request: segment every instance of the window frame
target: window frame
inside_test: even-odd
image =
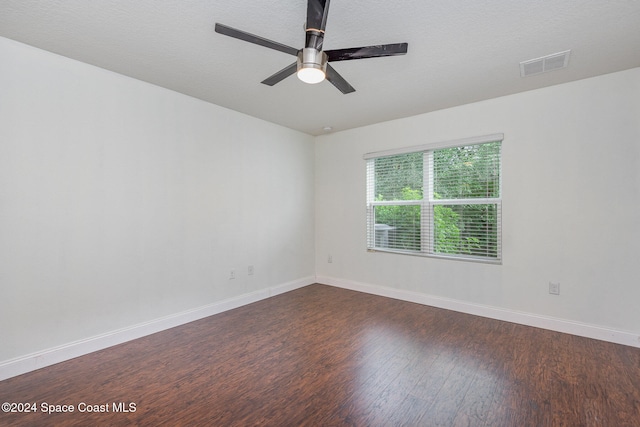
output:
[[[504,140],[504,133],[493,134],[469,138],[453,140],[383,151],[368,153],[362,157],[367,161],[366,170],[367,252],[386,252],[399,254],[495,264],[502,264],[502,144]],[[433,152],[442,149],[484,144],[494,142],[500,142],[499,165],[498,198],[433,199],[434,190],[433,169]],[[439,205],[495,205],[497,218],[496,237],[496,257],[461,254],[435,253],[435,242],[434,207]],[[406,154],[416,153],[423,152],[423,196],[421,200],[409,200],[375,201],[375,159],[378,158]],[[408,250],[380,247],[376,245],[375,212],[375,206],[403,206],[401,205],[420,206],[420,250]]]

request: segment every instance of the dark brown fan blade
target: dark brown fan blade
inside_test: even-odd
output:
[[[306,29],[313,29],[318,30],[322,32],[325,30],[329,6],[329,0],[308,0],[307,14]]]
[[[305,45],[306,48],[313,48],[319,51],[322,50],[324,34],[329,6],[329,0],[308,0],[307,15]]]
[[[276,50],[296,56],[298,53],[298,49],[251,34],[222,24],[216,23],[215,26],[215,31],[221,34],[225,35],[245,41],[262,46]]]
[[[341,75],[337,73],[334,68],[327,64],[326,73],[326,79],[331,83],[344,94],[355,92],[355,90]]]
[[[325,51],[330,62],[369,58],[391,56],[402,55],[407,53],[408,47],[408,43],[398,43],[394,44],[378,45],[364,47],[341,49]]]
[[[288,66],[277,72],[260,83],[267,85],[272,86],[281,81],[287,77],[295,73],[297,69],[297,61]]]

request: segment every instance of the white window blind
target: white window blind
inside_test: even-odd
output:
[[[415,151],[404,149],[393,152],[367,154],[367,249],[430,256],[446,257],[493,262],[501,262],[501,148],[502,134],[489,136],[438,144],[436,149],[427,149],[423,145]]]

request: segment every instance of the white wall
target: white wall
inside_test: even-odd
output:
[[[0,37],[0,279],[0,361],[19,357],[292,281],[314,277],[314,138],[161,88],[14,42]],[[247,265],[254,265],[255,275],[247,275]],[[236,269],[237,279],[229,280],[230,269]]]
[[[406,291],[413,294],[531,314],[635,333],[640,333],[640,290],[638,272],[640,257],[640,68],[449,109],[320,137],[316,141],[316,273],[319,281],[354,284]],[[365,216],[365,162],[361,157],[368,152],[482,135],[503,132],[503,265],[495,265],[367,252]],[[548,295],[548,281],[560,281],[561,296]],[[332,255],[334,263],[327,263],[328,254]]]

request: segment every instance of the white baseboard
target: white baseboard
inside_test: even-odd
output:
[[[61,362],[168,329],[242,306],[315,283],[315,277],[308,277],[235,297],[139,324],[83,339],[20,357],[0,362],[0,381],[12,377]]]
[[[342,288],[396,299],[460,312],[555,331],[640,348],[640,332],[621,331],[599,326],[563,319],[472,303],[414,292],[330,277],[318,276],[316,282]]]

